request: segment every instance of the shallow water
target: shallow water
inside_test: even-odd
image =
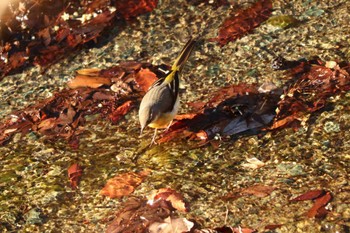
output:
[[[350,94],[333,97],[327,110],[314,115],[310,124],[295,131],[288,129],[262,135],[243,136],[221,144],[217,150],[209,146],[192,150],[194,142],[175,142],[147,147],[153,130],[145,130],[145,137],[139,138],[139,128],[136,110],[130,113],[116,126],[95,116],[89,117],[77,151],[72,149],[64,141],[48,142],[38,135],[31,133],[23,137],[17,134],[12,142],[0,148],[0,230],[14,232],[101,232],[124,200],[112,200],[98,194],[109,178],[121,173],[149,168],[153,172],[136,190],[134,195],[145,196],[155,189],[170,187],[182,193],[192,209],[185,217],[195,219],[206,228],[226,225],[250,227],[262,231],[267,224],[284,224],[274,232],[346,232],[350,226],[350,190],[349,186],[350,160]],[[270,69],[271,53],[281,54],[290,59],[309,58],[316,55],[324,60],[349,61],[350,55],[349,1],[299,1],[274,1],[274,15],[287,14],[304,21],[296,27],[281,29],[264,23],[250,34],[221,48],[213,42],[200,42],[186,67],[182,79],[181,112],[186,113],[188,108],[185,103],[199,98],[205,101],[213,91],[224,85],[245,82],[251,83],[272,81],[279,86],[284,86],[283,72]],[[66,87],[67,80],[72,77],[77,69],[92,67],[107,68],[123,60],[136,60],[149,61],[155,64],[170,63],[190,35],[200,35],[207,39],[215,37],[217,29],[230,12],[228,6],[215,9],[210,5],[204,4],[195,7],[182,0],[174,4],[170,1],[160,1],[158,8],[148,15],[143,15],[123,29],[113,31],[109,41],[95,48],[81,51],[54,65],[41,75],[38,68],[31,68],[20,74],[9,76],[0,82],[0,118],[5,118],[10,112],[49,97],[55,92]],[[289,199],[312,189],[325,189],[332,193],[333,199],[327,207],[331,211],[324,220],[307,219],[304,214],[312,205],[312,201],[289,203]],[[222,201],[222,196],[236,189],[252,186],[257,183],[275,187],[275,191],[263,198],[249,196],[230,201]],[[66,168],[78,161],[84,168],[78,191],[70,189]],[[245,168],[246,159],[254,157],[266,163],[263,167],[254,170]],[[235,7],[248,5],[247,1],[235,1]]]

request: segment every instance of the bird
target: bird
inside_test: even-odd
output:
[[[179,79],[184,66],[184,65],[190,56],[196,42],[193,38],[190,38],[176,59],[170,70],[169,74],[164,77],[159,79],[153,83],[144,96],[141,101],[138,114],[141,127],[140,135],[141,135],[146,126],[156,129],[155,130],[150,146],[155,143],[155,139],[157,134],[157,130],[161,128],[165,128],[167,129],[171,126],[172,122],[178,111],[179,107]]]

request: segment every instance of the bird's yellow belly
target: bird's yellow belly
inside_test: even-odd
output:
[[[176,114],[170,113],[165,113],[158,117],[155,121],[151,122],[148,126],[152,128],[167,128],[170,123],[173,119],[175,115]]]
[[[179,98],[177,98],[177,99],[174,106],[173,110],[170,112],[165,113],[161,114],[158,118],[151,122],[148,126],[152,128],[167,128],[172,121],[176,115],[178,111],[179,107]]]

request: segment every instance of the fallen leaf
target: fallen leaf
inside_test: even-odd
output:
[[[145,92],[149,91],[148,90],[157,79],[158,81],[158,79],[155,73],[154,73],[147,68],[145,69],[141,69],[135,76],[135,81],[139,87],[139,88]]]
[[[79,164],[75,163],[68,168],[68,175],[71,185],[72,189],[76,189],[78,185],[80,178],[82,175],[82,169]]]
[[[248,194],[253,195],[257,197],[265,197],[271,194],[271,192],[277,189],[271,186],[267,186],[258,184],[257,185],[251,186],[246,188],[241,191],[243,195],[244,194]]]
[[[282,224],[269,224],[271,225],[266,225],[264,228],[267,230],[273,230],[281,227],[282,226],[284,225]]]
[[[220,27],[219,32],[217,38],[211,39],[211,41],[216,41],[222,46],[226,45],[228,42],[233,41],[252,31],[253,29],[257,27],[263,22],[268,19],[272,11],[272,4],[271,0],[259,0],[249,8],[233,13],[231,17],[227,18]]]
[[[330,192],[326,192],[324,195],[316,199],[315,200],[314,204],[311,209],[307,212],[307,217],[311,218],[315,217],[318,213],[318,211],[322,211],[323,213],[319,215],[322,216],[323,216],[325,211],[326,210],[322,208],[327,205],[332,198],[332,194],[331,196]]]
[[[189,221],[185,218],[176,218],[168,217],[162,222],[156,222],[152,223],[149,227],[149,232],[152,233],[178,233],[189,232],[194,225],[194,223],[190,221]]]
[[[145,170],[138,173],[130,172],[117,175],[115,177],[108,180],[106,185],[105,186],[100,192],[101,195],[107,196],[111,198],[120,198],[124,196],[126,196],[134,192],[135,188],[140,185],[145,178],[150,174],[150,170]]]
[[[324,190],[311,190],[298,196],[290,200],[292,202],[296,201],[313,200],[322,196],[327,192]]]
[[[253,158],[248,158],[246,159],[247,163],[243,163],[242,165],[244,168],[251,169],[257,169],[261,167],[265,166],[265,163],[255,157],[251,157]]]
[[[170,202],[172,207],[177,210],[184,212],[188,212],[188,208],[185,203],[181,194],[170,188],[162,188],[158,190],[157,190],[151,194],[148,198],[148,204],[152,206],[156,203],[163,200]]]
[[[194,233],[252,233],[257,232],[256,230],[249,228],[235,227],[231,227],[226,226],[222,227],[217,227],[213,229],[199,229],[201,230],[196,229],[195,228]]]
[[[109,85],[111,84],[111,80],[109,78],[99,77],[97,76],[95,77],[83,75],[77,75],[76,77],[70,80],[67,84],[68,87],[72,89],[75,89],[80,87],[84,87],[97,88],[102,86],[103,85]]]
[[[111,112],[109,116],[109,118],[113,124],[115,124],[124,116],[133,108],[133,102],[129,100],[130,101],[127,101],[121,105],[117,107],[117,109]]]

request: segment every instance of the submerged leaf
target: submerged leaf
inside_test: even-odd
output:
[[[290,15],[276,15],[278,16],[273,16],[268,19],[267,22],[269,24],[276,27],[285,28],[291,27],[299,23],[299,21],[294,17]]]
[[[211,40],[216,41],[222,46],[226,45],[228,42],[233,41],[240,38],[246,34],[250,32],[257,27],[263,22],[268,19],[272,11],[272,4],[271,0],[259,0],[249,8],[234,13],[231,17],[227,18],[221,26],[219,30],[218,37]]]
[[[130,194],[134,191],[136,187],[140,185],[144,179],[148,176],[150,172],[147,170],[138,173],[130,172],[117,175],[115,177],[108,180],[106,185],[105,186],[100,192],[101,195],[108,196],[111,198],[120,198],[124,196],[126,196]]]
[[[78,165],[80,164],[74,163],[76,164],[72,164],[68,169],[68,175],[71,185],[72,189],[76,189],[78,185],[80,178],[82,175],[82,168]]]

